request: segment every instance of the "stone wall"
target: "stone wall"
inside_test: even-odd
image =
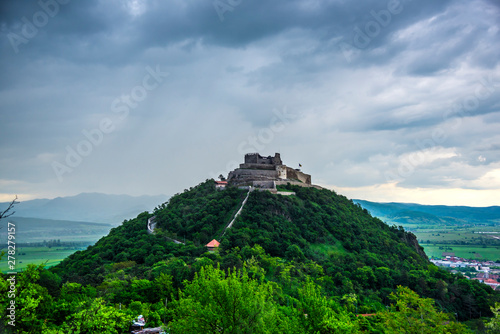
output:
[[[276,189],[275,185],[275,181],[253,181],[253,186],[257,188],[270,189]]]
[[[288,167],[286,167],[286,179],[294,180],[298,180],[306,184],[311,184],[311,176],[295,169]]]
[[[278,178],[283,179],[287,179],[287,166],[283,165],[278,165],[280,166],[276,166],[276,170],[278,174]]]
[[[275,153],[275,155],[273,158],[272,156],[264,157],[257,153],[250,153],[245,155],[245,164],[255,164],[276,165],[281,165],[282,163],[279,153]]]
[[[276,186],[281,185],[288,185],[286,184],[296,185],[304,187],[312,187],[318,189],[325,189],[322,187],[317,185],[309,184],[304,183],[299,181],[281,180],[279,181],[275,181],[275,184]]]
[[[243,169],[254,169],[275,170],[276,168],[276,166],[275,165],[267,164],[262,164],[246,163],[242,163],[244,164],[240,164],[240,168]]]
[[[260,159],[262,159],[262,157],[257,153],[248,153],[250,154],[245,154],[245,158],[244,163],[247,164],[258,164]]]
[[[271,170],[257,169],[237,169],[230,172],[228,176],[228,181],[230,184],[238,186],[243,185],[253,185],[253,181],[272,181],[278,179],[278,174],[275,169]]]

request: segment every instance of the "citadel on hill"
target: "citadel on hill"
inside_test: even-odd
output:
[[[286,183],[307,187],[312,187],[321,188],[311,184],[311,175],[304,173],[299,169],[294,169],[283,164],[279,153],[275,153],[274,157],[272,156],[262,156],[258,153],[246,153],[244,163],[240,164],[240,167],[230,172],[227,179],[228,183],[235,186],[250,186],[263,189],[275,190],[277,185],[288,184]]]

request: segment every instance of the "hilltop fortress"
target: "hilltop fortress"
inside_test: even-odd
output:
[[[270,189],[276,189],[276,185],[285,184],[289,183],[306,187],[318,187],[311,184],[311,175],[301,172],[300,169],[293,169],[283,164],[279,153],[275,153],[274,157],[270,156],[264,157],[257,153],[247,153],[245,157],[244,163],[238,168],[230,172],[227,180],[229,184],[236,186],[252,186],[257,188]]]

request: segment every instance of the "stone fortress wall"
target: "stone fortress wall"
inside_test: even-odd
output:
[[[270,156],[264,157],[257,153],[250,153],[245,155],[244,163],[238,168],[230,172],[227,179],[229,184],[237,186],[254,186],[258,188],[269,189],[275,189],[277,183],[285,184],[288,182],[295,184],[306,186],[311,186],[311,175],[304,173],[297,169],[294,169],[283,164],[279,153],[275,153],[274,157]]]
[[[245,155],[245,164],[269,165],[282,165],[282,161],[279,153],[275,153],[274,157],[269,156],[267,157],[263,157],[259,155],[261,154],[255,153],[249,153]]]

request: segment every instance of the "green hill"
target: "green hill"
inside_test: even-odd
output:
[[[225,230],[248,192],[230,186],[224,191],[215,189],[213,179],[208,181],[176,195],[150,213],[145,212],[115,228],[87,250],[74,253],[57,266],[41,273],[44,279],[36,283],[51,296],[40,302],[40,319],[53,319],[50,326],[70,330],[72,323],[81,322],[86,309],[110,307],[107,318],[116,313],[116,326],[124,326],[132,315],[145,314],[150,324],[168,323],[172,332],[211,332],[240,333],[242,327],[253,333],[402,332],[401,328],[388,331],[387,319],[414,319],[416,328],[447,326],[450,333],[462,333],[464,328],[445,314],[456,314],[461,321],[491,315],[490,307],[500,297],[489,287],[442,270],[430,263],[413,235],[396,226],[389,226],[346,198],[331,191],[287,185],[282,187],[296,195],[284,196],[264,191],[251,191],[245,206],[230,229]],[[408,313],[399,307],[386,309],[393,302],[402,298],[414,304],[407,312],[425,307],[428,320],[419,324],[422,313]],[[216,252],[208,252],[205,244],[216,237],[222,243]],[[151,235],[147,230],[148,220],[154,216],[157,232]],[[355,317],[360,313],[377,313],[374,318]],[[171,242],[172,238],[186,243],[182,244]],[[123,311],[117,312],[118,305],[123,305]],[[421,299],[418,295],[435,300]]]

